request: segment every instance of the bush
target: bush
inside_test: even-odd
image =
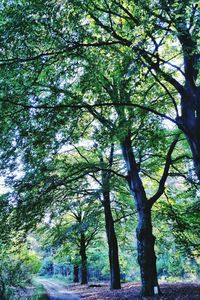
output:
[[[23,287],[26,283],[30,281],[30,275],[28,267],[23,263],[20,261],[15,259],[15,258],[7,256],[6,254],[2,255],[1,253],[0,262],[0,298],[3,299],[10,299],[14,292],[14,288],[17,287]]]
[[[19,252],[13,252],[9,251],[5,246],[1,244],[0,257],[0,299],[14,299],[14,295],[16,288],[24,288],[27,284],[31,282],[31,274],[38,270],[39,264],[39,259],[36,254],[32,254],[34,253],[27,250],[21,248]]]

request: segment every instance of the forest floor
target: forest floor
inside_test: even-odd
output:
[[[108,285],[104,283],[90,284],[83,286],[79,284],[74,284],[66,285],[52,279],[46,279],[42,283],[48,294],[50,299],[57,300],[67,299],[72,300],[84,299],[87,300],[107,300],[111,299],[116,300],[140,300],[140,283],[128,283],[122,284],[122,290],[110,291]],[[160,285],[163,295],[163,296],[158,299],[162,300],[200,300],[200,283],[164,283]]]
[[[37,284],[41,284],[44,288],[46,293],[45,298],[45,299],[54,300],[80,300],[80,296],[76,294],[76,292],[68,290],[68,286],[65,284],[58,282],[53,279],[45,279],[39,278],[37,279],[36,280]]]

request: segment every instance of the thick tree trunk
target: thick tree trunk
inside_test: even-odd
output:
[[[178,124],[180,129],[185,133],[187,139],[192,153],[195,172],[199,182],[200,180],[200,88],[197,84],[198,75],[199,71],[198,64],[199,60],[198,43],[194,33],[196,31],[191,32],[188,28],[184,15],[183,15],[176,19],[177,23],[176,26],[177,32],[177,36],[182,47],[184,67],[185,84],[179,92],[181,96],[181,116],[178,120]]]
[[[2,300],[6,300],[6,298],[0,291],[0,299]]]
[[[200,180],[200,137],[198,133],[195,136],[187,135],[186,136],[191,149],[192,154],[193,158],[193,161],[195,173],[198,179],[199,182]],[[199,130],[200,132],[200,128],[199,126]]]
[[[114,226],[114,222],[113,220],[112,213],[110,205],[110,193],[108,192],[104,192],[103,195],[103,202],[105,218],[105,222],[107,238],[108,242],[109,252],[110,274],[111,277],[110,282],[110,288],[113,289],[119,289],[121,288],[120,277],[120,270],[118,252],[118,244]]]
[[[81,236],[80,254],[81,258],[81,284],[86,284],[88,283],[88,279],[87,264],[86,247],[85,235],[82,231]]]
[[[1,281],[0,279],[0,284],[1,288],[0,291],[0,299],[5,300],[6,300],[6,295],[5,297],[6,291],[6,287],[3,279]]]
[[[73,281],[74,283],[78,283],[79,281],[79,266],[76,264],[74,264],[73,269]]]
[[[142,296],[146,297],[150,297],[154,295],[159,290],[157,277],[156,264],[156,258],[155,254],[154,247],[155,238],[152,233],[151,208],[147,199],[146,194],[142,182],[140,178],[138,169],[131,143],[131,136],[129,133],[121,144],[122,148],[123,155],[127,168],[129,185],[131,193],[135,199],[139,218],[138,226],[136,231],[137,239],[138,258],[138,262],[140,266],[141,278],[141,282],[142,286],[141,291]]]
[[[200,90],[194,86],[189,85],[188,83],[185,89],[185,93],[183,93],[181,100],[181,104],[182,116],[178,118],[179,129],[180,128],[184,132],[189,144],[192,153],[195,173],[199,181],[200,181],[200,101]]]
[[[4,292],[2,291],[0,291],[0,299],[5,300],[6,300],[5,295],[4,297]]]
[[[143,297],[148,297],[154,295],[156,290],[159,291],[158,284],[157,276],[156,261],[156,257],[154,249],[155,238],[152,233],[151,210],[147,208],[139,211],[139,220],[138,225],[136,231],[137,240],[138,256],[138,262],[140,266],[142,289],[141,293]]]

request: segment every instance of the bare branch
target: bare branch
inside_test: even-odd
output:
[[[122,220],[122,219],[126,219],[127,217],[132,216],[138,213],[137,210],[133,212],[122,216],[114,220],[114,223],[116,223]]]

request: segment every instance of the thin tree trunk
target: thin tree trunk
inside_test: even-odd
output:
[[[102,202],[104,209],[105,221],[105,225],[106,231],[109,250],[109,254],[110,274],[110,288],[113,289],[121,289],[120,274],[119,258],[118,253],[118,245],[112,213],[110,202],[110,182],[111,174],[109,169],[105,171],[104,168],[102,170],[102,180],[103,198],[103,202]],[[114,151],[114,144],[112,144],[110,149],[109,166],[110,169],[112,168]],[[102,165],[103,168],[105,166],[104,165],[103,156],[99,158]]]
[[[110,204],[110,193],[108,192],[104,192],[103,195],[103,202],[105,218],[105,222],[107,238],[108,242],[109,252],[110,275],[111,276],[110,283],[110,288],[113,289],[121,289],[120,274],[120,270],[118,252],[118,244],[114,226],[114,223],[111,209]]]
[[[74,283],[78,283],[79,281],[79,266],[76,264],[74,264],[73,269],[73,281]]]
[[[81,284],[87,284],[88,282],[88,276],[87,267],[87,263],[86,246],[85,235],[82,231],[81,236],[81,243],[80,248],[81,264]]]
[[[146,297],[150,297],[154,295],[155,287],[159,290],[157,277],[156,264],[156,258],[154,248],[155,238],[152,233],[151,208],[148,202],[144,188],[142,182],[140,178],[131,143],[131,135],[129,134],[122,143],[122,151],[123,155],[127,168],[129,185],[131,193],[135,199],[138,213],[139,220],[136,232],[137,242],[138,258],[138,262],[140,266],[141,280],[142,287],[141,292],[142,296]]]

